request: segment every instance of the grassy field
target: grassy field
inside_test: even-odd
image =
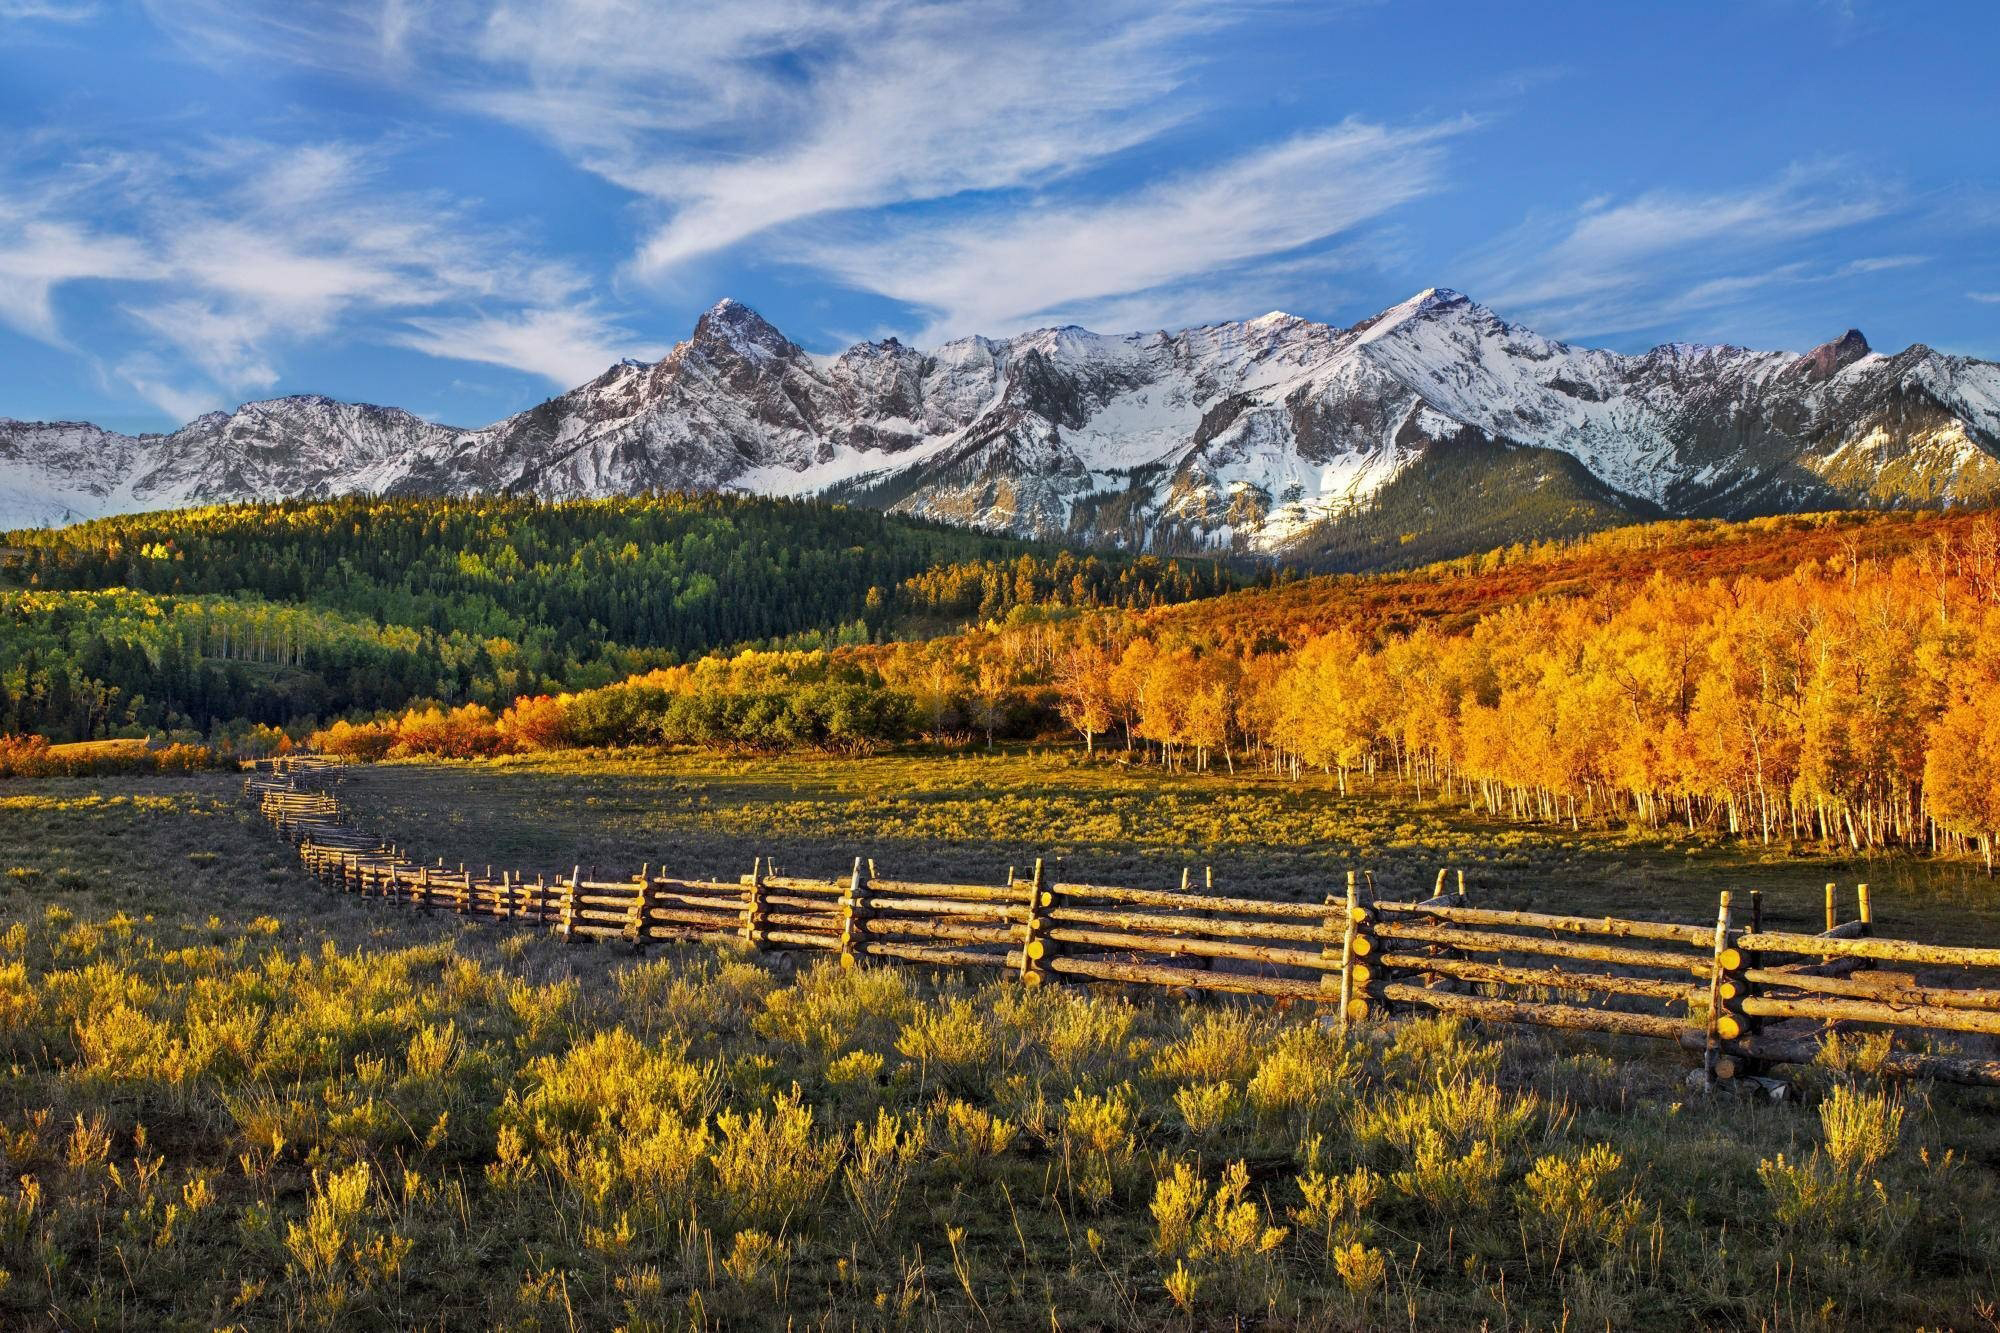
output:
[[[182,778],[21,781],[0,788],[0,1323],[62,1327],[1221,1327],[1992,1327],[2000,1243],[2000,1097],[1874,1082],[1829,1066],[1801,1071],[1802,1106],[1691,1093],[1679,1054],[1610,1040],[1408,1021],[1339,1034],[1270,1008],[973,982],[914,970],[841,970],[691,947],[646,956],[321,894],[218,774]],[[1307,791],[1190,781],[1157,798],[1133,775],[1021,758],[817,764],[654,758],[567,772],[557,763],[383,768],[356,775],[349,794],[391,835],[454,860],[481,847],[525,863],[707,860],[731,873],[757,851],[830,871],[859,849],[901,872],[995,878],[1037,850],[1064,856],[1077,877],[1174,880],[1182,863],[1213,863],[1225,887],[1310,893],[1359,854],[1391,888],[1464,863],[1483,893],[1665,910],[1727,881],[1807,892],[1835,868],[1674,844],[1499,829]],[[1895,904],[1959,903],[1960,888],[1907,868]]]
[[[646,863],[678,873],[737,876],[762,854],[790,873],[842,875],[856,855],[873,857],[882,876],[997,883],[1044,855],[1070,881],[1170,888],[1188,866],[1197,884],[1212,867],[1218,892],[1315,900],[1342,889],[1349,868],[1371,870],[1384,897],[1426,896],[1439,868],[1464,869],[1473,897],[1488,905],[1712,921],[1719,889],[1760,890],[1772,925],[1819,929],[1825,882],[1840,882],[1843,914],[1854,914],[1853,884],[1870,882],[1881,932],[1952,943],[2000,942],[2000,894],[1975,862],[1806,852],[1675,830],[1652,833],[1518,824],[1473,815],[1457,802],[1416,802],[1393,782],[1340,795],[1332,779],[1161,773],[1049,752],[895,754],[837,761],[811,757],[733,758],[707,754],[555,754],[456,764],[390,764],[355,770],[343,794],[362,821],[421,856],[553,872],[579,863],[623,873]]]

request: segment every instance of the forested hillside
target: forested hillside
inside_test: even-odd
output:
[[[0,583],[0,730],[82,740],[133,728],[204,731],[251,723],[286,725],[427,701],[500,705],[523,693],[590,686],[744,643],[807,649],[1006,616],[1014,607],[1144,607],[1211,594],[1238,582],[1215,563],[1088,555],[841,506],[708,495],[667,495],[559,504],[509,498],[390,500],[363,498],[222,507],[133,516],[7,536]]]
[[[2000,517],[1953,515],[1835,515],[1650,525],[1568,543],[1512,548],[1403,575],[1305,580],[1152,611],[1113,610],[1062,619],[1029,616],[948,638],[800,653],[749,653],[646,673],[605,689],[519,700],[502,715],[426,713],[321,738],[352,753],[478,753],[563,746],[672,743],[857,748],[919,736],[977,742],[1070,730],[1090,749],[1109,741],[1166,769],[1253,766],[1265,771],[1392,774],[1416,794],[1448,794],[1509,817],[1565,821],[1609,817],[1655,826],[1672,821],[1764,840],[1813,839],[1859,847],[1955,845],[1993,852],[2000,812]]]

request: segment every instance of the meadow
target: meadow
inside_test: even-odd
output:
[[[1297,1011],[1059,987],[1037,991],[916,969],[850,969],[689,945],[645,954],[323,894],[218,773],[180,777],[17,780],[0,789],[0,1017],[10,1070],[0,1089],[0,1309],[9,1323],[63,1327],[1218,1327],[1992,1326],[1999,1244],[1994,1093],[1875,1082],[1857,1043],[1798,1073],[1798,1105],[1693,1091],[1679,1054],[1615,1040],[1401,1019],[1340,1034]],[[831,871],[859,852],[906,871],[992,879],[1039,851],[1079,876],[1171,883],[1188,863],[1236,889],[1306,895],[1358,860],[1390,889],[1461,864],[1484,896],[1666,912],[1712,900],[1718,883],[1764,888],[1774,915],[1814,907],[1821,879],[1872,879],[1885,924],[1992,937],[1963,866],[1746,854],[1740,844],[1502,825],[1323,785],[1177,780],[1021,752],[992,758],[911,754],[845,762],[625,755],[373,767],[342,793],[383,833],[450,860],[708,862],[734,874],[755,854]]]
[[[1296,778],[1252,770],[1173,773],[1111,755],[1088,759],[1071,745],[984,750],[908,750],[870,756],[734,756],[701,750],[535,753],[463,762],[395,762],[351,768],[341,794],[365,826],[394,838],[416,857],[533,870],[669,868],[671,872],[735,878],[763,855],[789,874],[842,875],[855,856],[874,857],[883,876],[1000,883],[1041,856],[1067,881],[1161,888],[1212,875],[1218,892],[1313,901],[1342,892],[1348,869],[1371,872],[1382,897],[1425,897],[1439,869],[1464,870],[1472,897],[1485,906],[1711,921],[1719,890],[1758,891],[1773,927],[1819,929],[1825,882],[1840,883],[1844,914],[1853,915],[1853,884],[1870,882],[1881,933],[1945,943],[2000,943],[2000,904],[1979,862],[1792,844],[1763,845],[1708,830],[1511,821],[1452,798],[1418,800],[1393,778],[1339,780],[1309,771]]]

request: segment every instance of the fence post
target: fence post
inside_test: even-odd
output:
[[[581,867],[578,865],[573,868],[572,877],[565,888],[558,878],[558,887],[564,887],[559,913],[559,931],[561,938],[567,941],[573,940],[577,902],[581,877]]]
[[[1351,870],[1347,874],[1346,919],[1343,932],[1341,960],[1341,1022],[1343,1035],[1352,1022],[1367,1018],[1374,1007],[1370,1001],[1379,993],[1371,961],[1377,952],[1373,929],[1373,907],[1362,902],[1357,873]]]
[[[1727,1041],[1754,1034],[1761,1026],[1761,1021],[1745,1013],[1745,1001],[1755,993],[1757,987],[1747,976],[1748,971],[1762,965],[1759,956],[1732,944],[1718,955],[1718,982],[1714,985],[1721,1008],[1715,1020],[1718,1035]],[[1714,1064],[1714,1077],[1724,1081],[1763,1073],[1763,1061],[1720,1050]],[[1761,930],[1761,891],[1751,890],[1749,907],[1750,933]]]
[[[635,950],[643,951],[646,941],[646,930],[652,895],[652,883],[649,864],[643,866],[636,883],[633,901],[628,911],[624,932],[625,940],[633,945]]]
[[[1045,983],[1052,975],[1049,963],[1057,948],[1057,943],[1046,936],[1051,924],[1044,911],[1052,905],[1054,894],[1044,886],[1044,862],[1039,856],[1034,863],[1032,876],[1027,882],[1026,902],[1027,914],[1021,946],[1020,979],[1024,985],[1035,986]]]
[[[765,858],[759,857],[754,860],[752,873],[744,885],[745,899],[739,931],[740,937],[752,950],[761,950],[764,940],[766,917],[765,888]]]
[[[839,900],[841,911],[840,952],[842,967],[854,967],[866,950],[865,936],[868,912],[865,899],[866,883],[864,879],[863,858],[857,856],[854,861],[848,887]]]
[[[1724,889],[1719,896],[1718,912],[1714,931],[1703,1071],[1704,1081],[1711,1085],[1720,1077],[1727,1077],[1734,1072],[1733,1061],[1726,1072],[1720,1065],[1722,1041],[1735,1039],[1745,1031],[1743,1015],[1725,1010],[1725,990],[1740,1001],[1742,953],[1731,945],[1732,908],[1730,891]]]

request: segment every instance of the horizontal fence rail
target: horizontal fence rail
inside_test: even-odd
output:
[[[673,878],[648,866],[626,879],[604,879],[582,867],[535,875],[418,864],[393,845],[352,826],[332,787],[343,765],[320,755],[257,761],[244,792],[328,887],[432,910],[522,923],[570,939],[649,941],[735,939],[750,948],[823,951],[849,965],[870,959],[1011,973],[1029,986],[1063,978],[1247,995],[1329,1007],[1342,1025],[1390,1013],[1430,1011],[1478,1020],[1663,1039],[1699,1053],[1710,1081],[1758,1075],[1770,1066],[1815,1061],[1829,1036],[1851,1026],[1885,1028],[1983,1047],[2000,1035],[2000,976],[2000,949],[1932,945],[1875,936],[1867,885],[1858,887],[1858,919],[1839,920],[1834,885],[1826,885],[1826,930],[1817,934],[1763,930],[1755,892],[1745,912],[1724,892],[1714,926],[1473,907],[1461,871],[1452,887],[1441,870],[1431,897],[1406,903],[1375,898],[1371,877],[1348,872],[1344,894],[1313,905],[1177,890],[1055,882],[1037,861],[1030,876],[997,886],[880,879],[865,858],[838,880],[777,875],[762,858],[736,881]],[[1975,1050],[1889,1050],[1879,1065],[1883,1074],[2000,1086],[2000,1061]]]

